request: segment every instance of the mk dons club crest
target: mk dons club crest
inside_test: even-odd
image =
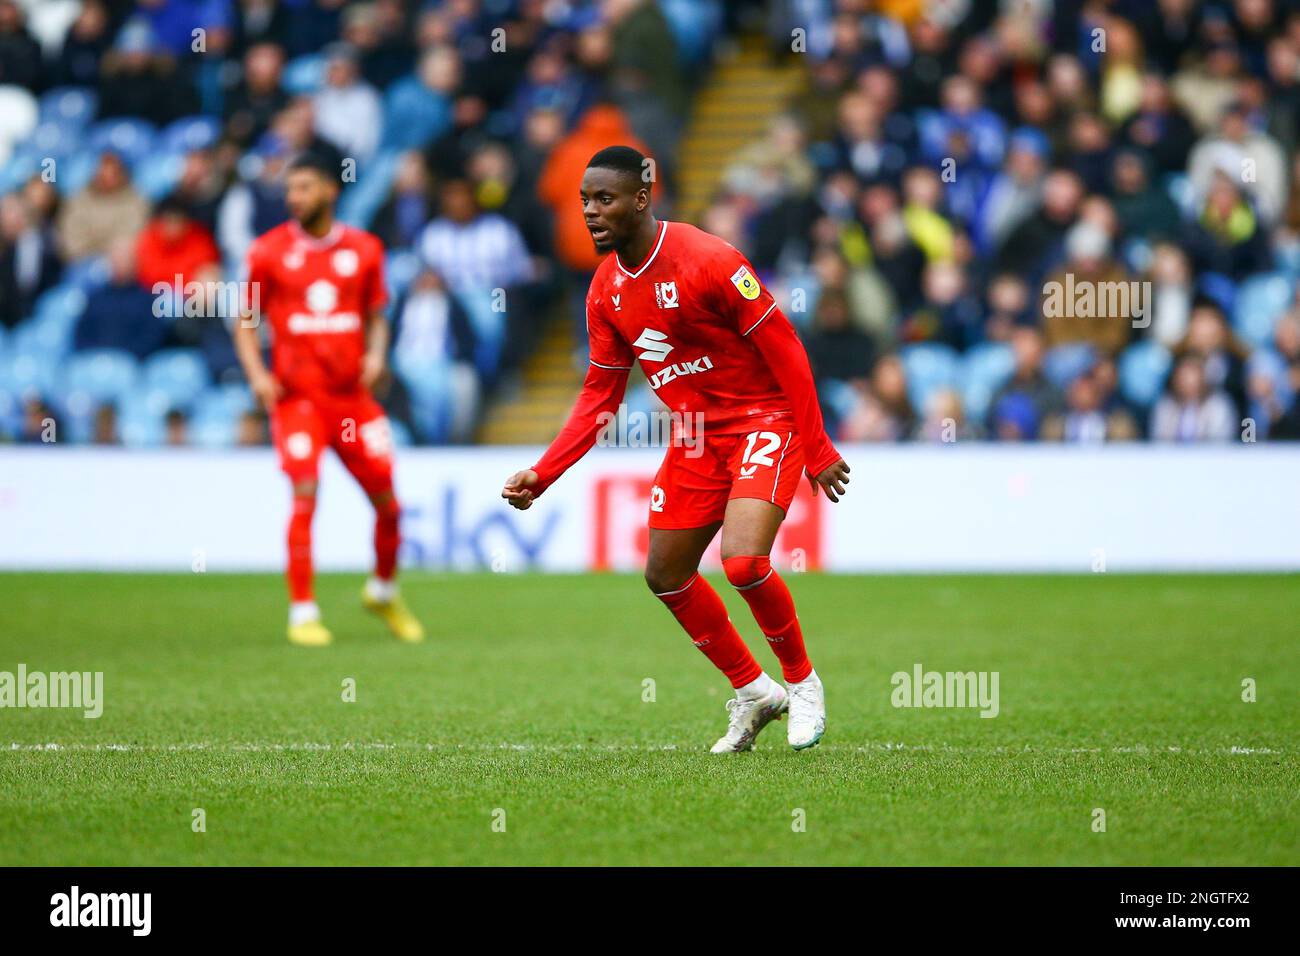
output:
[[[755,300],[760,293],[761,288],[757,280],[743,264],[730,278],[742,296],[747,300]]]

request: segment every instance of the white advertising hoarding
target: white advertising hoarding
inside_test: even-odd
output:
[[[850,446],[842,449],[853,468],[850,494],[838,505],[813,500],[805,486],[792,508],[777,547],[777,559],[835,571],[1044,571],[1137,570],[1293,570],[1300,567],[1300,446],[1066,448],[1058,446]],[[191,570],[198,561],[208,571],[281,569],[290,492],[271,451],[125,450],[52,447],[0,448],[0,569]],[[527,512],[514,512],[498,496],[504,478],[538,458],[538,448],[399,449],[397,481],[403,508],[403,564],[431,568],[576,571],[594,568],[638,569],[644,556],[649,488],[661,451],[596,448]],[[365,497],[333,458],[326,456],[315,523],[315,556],[320,569],[365,569],[371,562],[371,512]]]

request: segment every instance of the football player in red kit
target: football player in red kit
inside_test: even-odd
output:
[[[597,269],[586,298],[590,367],[570,419],[539,462],[507,479],[502,495],[516,508],[525,509],[592,447],[602,426],[619,407],[634,358],[638,360],[652,388],[672,412],[704,414],[703,453],[674,441],[655,477],[649,503],[649,548],[645,578],[694,643],[735,687],[727,733],[712,746],[714,754],[748,750],[766,723],[788,713],[788,741],[796,750],[816,745],[825,730],[823,685],[810,663],[790,592],[769,561],[773,542],[803,473],[834,502],[845,493],[849,469],[825,433],[810,365],[798,337],[743,255],[726,242],[687,224],[656,219],[650,208],[650,186],[643,180],[644,156],[629,147],[617,146],[598,151],[585,171],[579,195],[597,252],[611,252]],[[732,624],[720,597],[697,571],[701,556],[721,527],[725,576],[744,598],[781,665],[786,687],[765,674]]]
[[[383,247],[375,236],[335,221],[334,208],[339,190],[339,173],[327,160],[307,154],[291,163],[286,177],[286,203],[292,219],[257,238],[248,254],[246,311],[235,329],[235,347],[252,391],[267,408],[280,465],[292,484],[292,513],[288,528],[289,640],[298,645],[319,646],[332,641],[313,596],[312,527],[321,452],[330,446],[362,487],[375,508],[375,569],[362,591],[363,606],[380,616],[399,639],[415,642],[423,639],[423,630],[399,596],[395,577],[399,535],[399,506],[394,494],[392,444],[388,419],[369,391],[384,373],[389,332],[384,313]],[[270,328],[272,368],[263,363],[257,328],[264,316]]]

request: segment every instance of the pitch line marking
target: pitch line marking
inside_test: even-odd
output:
[[[100,743],[32,743],[12,742],[2,749],[11,752],[255,752],[405,751],[416,750],[428,752],[603,752],[703,752],[702,745],[656,744],[528,744],[524,743],[472,744],[396,743],[367,741],[321,742],[306,741],[285,743],[269,742],[229,743],[194,742],[170,744]],[[1053,747],[1020,746],[956,747],[950,745],[910,744],[889,742],[864,745],[823,744],[817,749],[822,752],[881,753],[916,751],[925,753],[1007,755],[1028,754],[1158,754],[1283,755],[1289,751],[1269,747],[1187,748],[1175,746]]]

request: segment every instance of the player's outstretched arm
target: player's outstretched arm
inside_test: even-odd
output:
[[[792,325],[779,309],[773,307],[772,312],[748,336],[759,350],[790,403],[805,450],[807,472],[814,489],[820,488],[833,503],[846,493],[850,468],[837,451],[826,432],[817,396],[816,386],[807,354]]]
[[[535,466],[513,474],[505,484],[501,495],[514,507],[523,511],[570,467],[580,459],[594,444],[601,429],[616,412],[625,391],[629,370],[606,368],[591,364],[580,393],[565,425]]]

